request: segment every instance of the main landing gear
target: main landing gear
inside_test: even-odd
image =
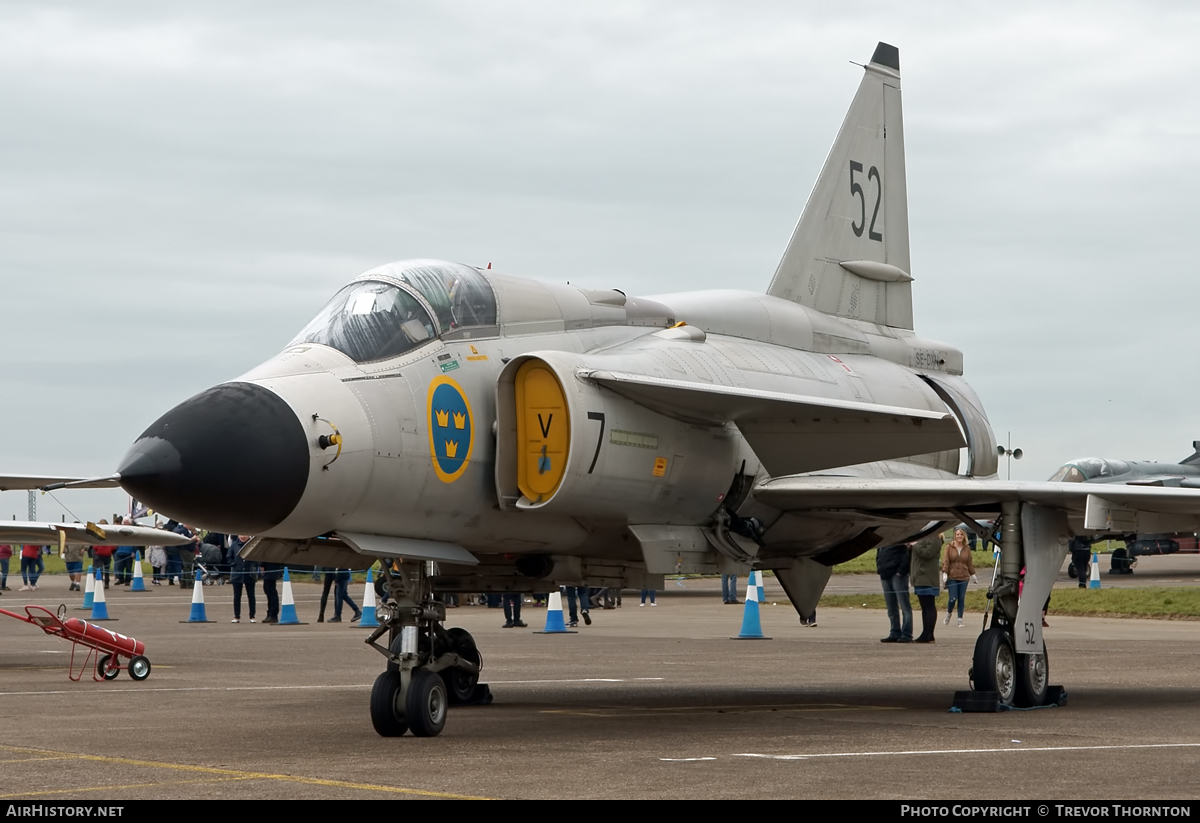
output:
[[[478,682],[483,660],[471,635],[461,628],[444,629],[445,606],[435,599],[429,582],[433,563],[406,563],[398,570],[384,568],[383,575],[387,578],[389,602],[376,608],[381,625],[365,641],[388,659],[386,670],[377,677],[372,690],[370,708],[372,723],[378,734],[387,737],[402,736],[408,731],[419,737],[437,736],[444,728],[449,705],[491,702],[489,687]],[[388,644],[386,648],[377,641],[388,634]]]
[[[1023,512],[1017,503],[1005,503],[1000,523],[1001,554],[988,594],[990,611],[984,615],[984,630],[976,641],[969,677],[975,696],[964,700],[963,710],[994,711],[1000,705],[1022,708],[1030,708],[1063,701],[1062,687],[1050,685],[1048,655],[1041,634],[1042,608],[1049,595],[1054,570],[1060,568],[1065,552],[1065,542],[1058,548],[1048,544],[1045,515]],[[1023,576],[1024,594],[1029,600],[1021,610]],[[1041,647],[1037,652],[1016,651]],[[1027,529],[1022,529],[1023,513]]]

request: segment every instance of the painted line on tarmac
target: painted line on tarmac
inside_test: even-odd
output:
[[[247,780],[271,780],[280,782],[377,792],[452,799],[487,799],[491,798],[374,784],[234,769],[96,755],[1,745],[0,750],[13,752],[57,756],[64,759],[73,759],[121,765],[165,769],[210,775],[216,778]],[[3,797],[20,797],[28,795],[23,793]],[[62,793],[67,790],[53,792]]]
[[[526,680],[500,681],[489,681],[487,685],[534,684],[569,683],[606,682],[616,683],[639,681],[661,681],[666,679],[661,677],[640,677],[636,678],[593,678]]]
[[[167,786],[221,783],[249,779],[241,777],[229,777],[224,776],[191,780],[170,780],[125,784],[111,784],[32,792],[25,792],[8,795],[0,795],[0,799],[22,799],[28,797],[42,797],[66,794],[72,795],[90,792],[107,792],[113,790],[123,790],[145,788],[159,788]]]
[[[1069,752],[1080,751],[1191,748],[1200,747],[1200,743],[1165,743],[1161,744],[1143,744],[1037,747],[930,750],[848,752],[797,754],[736,753],[730,756],[774,760],[802,760],[822,758],[834,758],[925,755],[939,755],[985,753]]]
[[[543,710],[542,714],[550,714],[613,718],[653,716],[661,716],[665,714],[741,714],[774,712],[793,713],[839,712],[852,711],[901,711],[902,707],[837,704],[768,704],[759,706],[736,705],[720,706],[693,706],[639,707],[634,709],[614,707],[601,707],[589,710],[581,709]]]

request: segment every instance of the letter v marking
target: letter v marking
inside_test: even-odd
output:
[[[548,437],[549,430],[553,419],[553,413],[549,414],[547,419],[543,422],[541,413],[538,413],[539,426],[541,430],[541,434],[544,439]]]

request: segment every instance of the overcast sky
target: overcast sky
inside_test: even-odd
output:
[[[1090,455],[1178,461],[1200,437],[1195,214],[1200,207],[1200,11],[1192,3],[839,3],[755,2],[289,3],[5,3],[0,8],[0,283],[3,289],[0,366],[4,389],[0,473],[109,474],[136,435],[168,408],[212,384],[234,377],[278,351],[344,281],[381,262],[435,256],[575,285],[647,293],[726,287],[765,289],[858,83],[878,39],[899,46],[903,77],[916,330],[964,350],[967,378],[982,397],[998,437],[1026,450],[1013,479],[1045,479],[1067,458]],[[79,517],[95,518],[125,506],[119,492],[76,492],[58,497]],[[0,493],[0,516],[25,515],[25,493]],[[65,510],[44,495],[38,515],[56,520]]]

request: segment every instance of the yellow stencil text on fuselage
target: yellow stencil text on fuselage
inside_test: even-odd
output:
[[[518,488],[527,499],[535,503],[550,498],[563,480],[569,451],[570,423],[567,402],[560,382],[551,369],[542,361],[530,360],[519,367],[515,378],[518,439]]]

